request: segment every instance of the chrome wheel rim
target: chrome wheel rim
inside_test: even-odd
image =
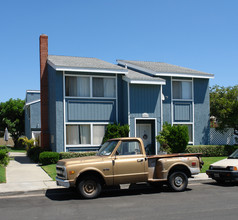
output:
[[[94,181],[87,181],[84,185],[83,187],[85,192],[85,193],[90,194],[92,194],[96,189],[96,185]]]
[[[183,183],[183,180],[181,176],[177,176],[177,178],[176,176],[174,182],[176,186],[180,187]]]

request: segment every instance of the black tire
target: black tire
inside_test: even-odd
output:
[[[77,189],[78,193],[80,194],[82,198],[87,199],[92,199],[97,198],[100,194],[102,190],[101,182],[100,181],[97,177],[91,176],[87,176],[83,178],[78,182]]]
[[[173,191],[178,192],[184,191],[187,187],[188,183],[188,178],[186,174],[184,172],[178,171],[179,172],[175,172],[170,175],[168,180],[168,184],[169,186]]]

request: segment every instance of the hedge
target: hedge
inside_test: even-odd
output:
[[[4,145],[0,145],[0,150],[4,150],[8,153],[10,151],[8,147]]]
[[[91,156],[95,156],[96,154],[96,152],[61,152],[60,154],[59,152],[60,158],[61,159],[66,159],[80,157]]]
[[[195,145],[193,146],[187,146],[186,151],[188,153],[203,153],[201,154],[205,157],[213,157],[224,156],[228,156],[235,151],[238,147],[237,145]]]
[[[58,162],[59,158],[59,153],[55,152],[52,152],[47,151],[40,153],[39,158],[39,162],[43,164],[42,165],[54,164]]]
[[[0,164],[6,166],[7,166],[10,160],[8,153],[6,150],[0,150]]]
[[[39,161],[39,157],[40,153],[41,153],[45,150],[43,148],[39,147],[31,147],[33,148],[29,148],[27,151],[27,155],[30,159],[36,163],[40,162]]]

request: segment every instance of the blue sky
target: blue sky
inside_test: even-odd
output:
[[[233,86],[238,84],[238,7],[238,0],[232,0],[142,0],[71,0],[65,1],[57,0],[43,0],[39,1],[25,0],[10,0],[0,2],[0,19],[1,23],[0,44],[0,62],[1,66],[0,73],[0,102],[4,102],[11,98],[17,98],[24,99],[26,90],[38,90],[40,86],[39,53],[39,34],[47,34],[49,38],[49,55],[60,55],[90,57],[95,57],[115,64],[117,59],[121,59],[164,62],[215,74],[215,79],[210,81],[210,85]]]

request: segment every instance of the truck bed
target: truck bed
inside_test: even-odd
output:
[[[148,159],[159,159],[163,158],[178,157],[184,157],[195,156],[199,156],[199,157],[203,154],[201,153],[179,153],[177,154],[171,154],[155,155],[150,155],[149,154]]]

